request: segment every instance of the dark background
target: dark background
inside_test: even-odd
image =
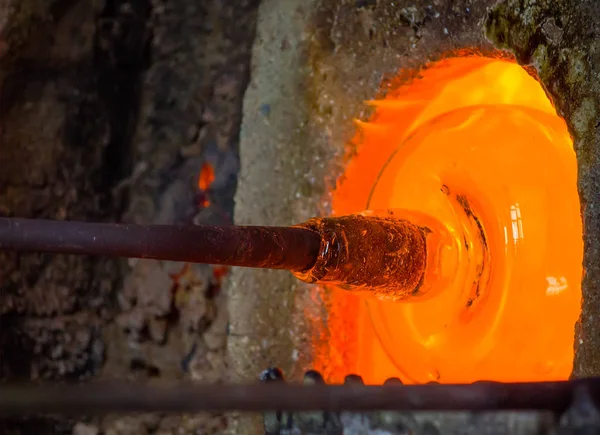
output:
[[[250,52],[254,37],[258,0],[177,0],[47,0],[0,0],[0,13],[8,5],[14,8],[4,30],[0,27],[0,215],[38,218],[149,223],[231,223],[239,160],[238,145],[243,94],[249,78]],[[72,256],[0,253],[0,380],[78,380],[94,378],[189,379],[218,383],[225,375],[224,351],[228,320],[220,284],[224,271],[210,266]],[[209,415],[166,417],[150,415],[83,421],[51,418],[1,421],[0,433],[75,433],[82,434],[207,433],[223,431],[224,417]],[[213,167],[215,180],[205,192],[197,187],[202,166]]]

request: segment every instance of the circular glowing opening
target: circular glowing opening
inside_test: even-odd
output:
[[[353,357],[344,359],[344,370],[360,374],[368,382],[380,382],[395,375],[407,383],[442,382],[471,382],[482,379],[501,381],[530,381],[568,378],[572,370],[574,326],[580,311],[583,242],[577,183],[576,157],[565,122],[559,117],[540,84],[521,67],[511,60],[479,57],[448,58],[430,66],[408,84],[389,92],[384,99],[369,102],[376,110],[369,122],[361,122],[354,143],[358,145],[334,194],[334,211],[338,216],[368,210],[395,210],[437,221],[434,233],[445,240],[437,264],[428,264],[429,273],[436,277],[426,298],[397,302],[368,299],[353,300],[334,290],[332,306],[355,306],[346,312],[343,328],[333,325],[340,316],[330,316],[332,346],[339,345],[339,352],[353,352]],[[335,334],[354,334],[353,350],[336,343]]]

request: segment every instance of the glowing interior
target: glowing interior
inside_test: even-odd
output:
[[[354,142],[358,146],[334,193],[334,214],[341,215],[363,211],[392,209],[438,223],[434,232],[444,239],[440,264],[427,265],[437,278],[427,298],[402,302],[367,299],[332,288],[330,296],[328,352],[317,352],[315,366],[337,382],[339,373],[359,373],[367,383],[380,383],[390,377],[398,377],[406,383],[495,381],[527,381],[567,379],[572,371],[574,326],[580,311],[583,242],[575,154],[567,128],[538,82],[513,60],[473,57],[448,58],[428,67],[409,83],[387,93],[384,99],[369,102],[376,110],[369,122],[361,122]]]

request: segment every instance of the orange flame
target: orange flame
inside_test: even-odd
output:
[[[214,168],[209,162],[204,162],[201,168],[200,174],[198,180],[198,188],[203,191],[207,191],[208,189],[214,181],[215,177],[215,173]]]
[[[491,260],[487,275],[470,275],[484,259],[467,240],[454,240],[451,260],[436,266],[446,285],[430,299],[405,303],[362,299],[341,290],[331,289],[327,328],[330,336],[326,344],[318,344],[314,365],[332,381],[340,381],[340,374],[357,373],[370,383],[380,383],[388,377],[399,377],[406,383],[443,382],[472,382],[481,379],[503,381],[536,381],[568,378],[572,369],[574,325],[580,313],[582,264],[582,228],[577,190],[577,167],[572,141],[565,125],[536,79],[512,60],[472,56],[443,59],[420,72],[409,84],[389,91],[383,99],[366,102],[376,110],[369,123],[358,122],[358,132],[353,142],[359,145],[334,193],[334,212],[338,215],[389,208],[421,212],[437,219],[454,239],[463,230],[447,198],[467,198],[485,237],[486,254]]]

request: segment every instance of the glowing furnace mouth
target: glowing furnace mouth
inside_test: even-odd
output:
[[[566,125],[559,116],[539,83],[521,67],[510,60],[479,57],[448,58],[424,70],[418,79],[391,92],[383,99],[369,102],[376,110],[369,123],[359,122],[358,148],[334,194],[334,212],[340,216],[365,210],[394,210],[424,217],[427,223],[441,237],[439,262],[428,265],[430,292],[426,299],[396,303],[370,299],[355,302],[356,366],[345,367],[347,372],[357,372],[369,382],[379,382],[396,375],[406,382],[470,382],[482,379],[502,381],[532,381],[568,378],[572,367],[574,326],[580,311],[583,243],[577,183],[576,159]],[[333,304],[348,306],[349,296],[333,292]],[[323,369],[327,362],[316,361],[316,367]]]

